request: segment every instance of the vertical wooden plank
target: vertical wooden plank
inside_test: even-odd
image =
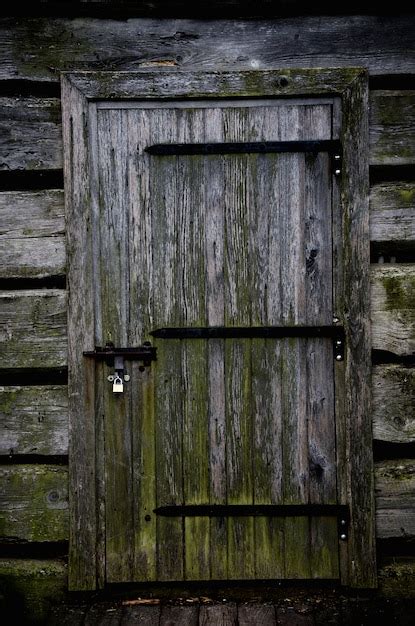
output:
[[[100,238],[101,254],[100,258],[101,312],[102,335],[99,343],[111,342],[115,345],[127,345],[129,321],[129,269],[128,228],[129,224],[128,177],[128,145],[125,139],[128,132],[128,119],[126,111],[98,110],[98,135],[101,219],[100,224]],[[106,577],[108,582],[118,582],[131,580],[133,575],[134,545],[133,491],[131,478],[132,458],[131,406],[129,386],[124,385],[124,392],[117,395],[113,393],[111,385],[104,385],[105,484],[106,530]]]
[[[259,604],[240,604],[238,607],[238,626],[250,626],[254,625],[263,626],[277,626],[275,609],[273,605]]]
[[[151,142],[150,124],[151,112],[144,110],[128,110],[128,167],[129,209],[130,219],[128,235],[129,239],[130,267],[130,310],[129,345],[136,346],[152,338],[148,335],[152,328],[153,319],[152,302],[153,261],[152,246],[152,212],[150,192],[150,158],[143,149]],[[153,513],[156,503],[156,468],[155,445],[156,441],[154,407],[154,364],[142,371],[139,362],[128,362],[131,392],[133,513],[134,517],[134,580],[156,580],[156,517]]]
[[[200,606],[199,621],[199,626],[209,626],[214,624],[218,626],[236,626],[238,622],[237,619],[237,605],[233,603]]]
[[[227,504],[253,504],[252,459],[251,453],[252,443],[251,366],[251,343],[249,339],[227,339],[225,343],[225,364],[227,463]],[[224,202],[226,242],[225,247],[225,326],[249,326],[251,318],[250,293],[250,280],[248,252],[251,203],[253,190],[249,188],[246,176],[248,163],[251,157],[247,155],[237,155],[224,158],[225,170]],[[229,517],[228,522],[228,579],[254,578],[254,519],[249,517]],[[225,141],[237,141],[245,138],[247,133],[248,111],[243,109],[230,109],[223,112],[226,132]]]
[[[96,522],[94,386],[94,362],[83,359],[82,350],[93,349],[94,336],[93,285],[91,239],[88,230],[90,189],[89,184],[88,105],[82,94],[75,90],[67,78],[62,78],[64,154],[65,204],[67,221],[68,281],[69,288],[68,309],[68,356],[69,440],[70,530],[68,584],[69,590],[86,590],[96,588]]]
[[[346,339],[345,372],[346,406],[345,420],[349,427],[349,502],[351,507],[352,527],[349,540],[350,583],[355,586],[372,587],[376,585],[375,515],[371,417],[370,408],[371,345],[370,326],[369,222],[368,129],[368,84],[366,71],[362,71],[355,79],[350,88],[344,92],[343,107],[343,124],[344,162],[341,185],[343,208],[344,269],[345,283],[344,300]]]
[[[204,162],[206,184],[205,197],[205,210],[206,214],[205,235],[206,277],[206,313],[208,326],[224,326],[224,257],[225,233],[223,203],[224,167],[224,159],[216,157],[207,157]],[[209,470],[210,478],[210,504],[226,504],[227,490],[226,441],[225,388],[225,341],[221,339],[210,339],[208,343],[207,375],[208,379]],[[228,570],[227,543],[227,533],[228,521],[226,517],[211,517],[210,522],[210,578],[215,579],[226,579]],[[205,117],[206,139],[210,141],[223,141],[223,118],[221,109],[209,109]]]
[[[182,324],[182,256],[177,252],[181,228],[180,198],[177,187],[181,172],[180,157],[167,157],[162,159],[152,158],[151,163],[152,171],[150,189],[152,208],[153,282],[153,327],[178,326]],[[183,504],[183,394],[182,371],[182,348],[180,340],[159,340],[157,344],[158,358],[155,368],[155,421],[156,443],[156,485],[158,506],[178,504]],[[160,516],[157,520],[157,580],[181,580],[184,573],[184,547],[182,518],[171,518]],[[177,141],[179,132],[176,121],[171,111],[161,109],[154,112],[151,119],[151,138],[155,143]]]

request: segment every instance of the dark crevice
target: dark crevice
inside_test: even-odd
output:
[[[369,86],[371,90],[411,90],[415,89],[415,74],[394,74],[390,75],[369,76]]]
[[[0,171],[0,191],[20,191],[31,190],[54,189],[63,189],[64,183],[63,174],[63,170],[38,170],[34,171],[23,170],[19,171]]]
[[[377,264],[378,263],[415,263],[415,247],[414,242],[409,241],[405,242],[400,242],[386,241],[384,242],[372,242],[370,248],[370,253],[371,263]]]
[[[17,0],[13,3],[7,4],[0,9],[0,15],[4,16],[47,17],[90,17],[120,19],[126,19],[130,17],[196,18],[225,17],[234,18],[283,17],[303,15],[345,15],[356,14],[384,16],[396,14],[399,7],[404,15],[407,11],[407,3],[380,6],[370,2],[359,2],[353,0],[345,5],[320,0],[314,3],[292,0],[281,0],[275,3],[268,0],[206,0],[196,3],[185,0],[144,0],[138,3],[130,0],[122,2],[103,2],[57,1],[34,3],[28,3]]]
[[[388,351],[380,350],[372,350],[372,365],[386,364],[390,363],[403,365],[408,367],[415,366],[415,354],[411,355],[400,356]]]
[[[0,290],[16,290],[39,289],[66,289],[66,276],[62,275],[53,276],[42,278],[0,278]]]
[[[7,386],[21,386],[44,385],[66,385],[68,381],[68,374],[66,368],[61,368],[59,369],[34,369],[19,369],[7,371],[0,371],[0,385]]]
[[[373,456],[375,462],[387,460],[404,459],[415,459],[415,442],[409,443],[395,443],[376,440],[373,441]]]
[[[401,182],[415,182],[415,166],[411,164],[412,165],[372,165],[369,170],[370,182],[371,185],[384,182],[390,182],[394,181]]]
[[[60,84],[55,82],[43,81],[17,80],[5,80],[0,82],[0,97],[28,97],[51,98],[60,98],[61,95]]]
[[[55,558],[66,558],[68,554],[68,541],[44,542],[20,542],[13,539],[7,540],[6,538],[2,538],[0,545],[0,555],[4,558],[38,558],[42,559]]]
[[[68,465],[68,455],[50,455],[28,454],[13,454],[12,449],[9,455],[0,456],[0,465],[14,465],[31,464],[54,465],[60,465],[64,466]]]
[[[378,561],[382,561],[386,557],[411,557],[415,556],[415,537],[403,537],[402,538],[382,539],[377,539],[377,545]]]

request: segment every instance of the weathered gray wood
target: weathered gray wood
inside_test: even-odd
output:
[[[2,466],[0,472],[2,497],[1,504],[1,520],[2,536],[10,540],[25,541],[58,541],[68,539],[68,500],[67,479],[68,475],[67,468],[63,466],[26,465]]]
[[[370,237],[372,242],[392,241],[397,243],[402,242],[415,242],[415,183],[394,182],[377,184],[371,187],[370,196]]]
[[[89,19],[56,19],[44,18],[18,21],[3,18],[0,39],[3,60],[0,79],[17,79],[59,81],[59,70],[130,70],[162,63],[188,69],[224,69],[290,67],[340,67],[365,66],[374,74],[409,73],[415,70],[413,35],[414,24],[412,16],[386,16],[380,22],[378,16],[340,16],[283,18],[276,20],[177,20],[131,19],[124,21]]]
[[[0,455],[38,454],[43,455],[66,455],[68,451],[68,409],[67,386],[30,386],[26,387],[9,386],[0,388],[0,408],[1,432]]]
[[[66,365],[66,294],[63,290],[52,289],[50,290],[35,290],[9,291],[0,293],[0,367],[5,369],[22,368],[56,368]]]
[[[371,272],[371,302],[372,336],[373,348],[392,352],[399,355],[405,355],[415,353],[415,265],[394,264],[388,265],[372,265]]]
[[[7,171],[24,169],[28,170],[43,169],[54,169],[62,167],[62,145],[60,115],[60,100],[55,98],[13,98],[0,98],[0,170]]]
[[[395,165],[414,164],[415,160],[415,91],[377,91],[371,99],[370,114],[370,163],[377,165],[391,164]]]
[[[345,325],[346,342],[344,374],[345,386],[344,423],[348,426],[347,451],[349,462],[347,466],[347,481],[340,475],[339,480],[347,485],[348,497],[352,520],[352,530],[349,537],[347,548],[349,555],[349,583],[353,586],[376,587],[376,563],[373,480],[372,435],[370,406],[371,392],[369,383],[371,370],[369,220],[368,123],[368,89],[367,76],[362,72],[348,92],[344,94],[342,104],[342,133],[344,162],[340,181],[343,249],[342,256],[344,277],[335,306],[342,305],[340,311],[333,311]]]
[[[415,441],[415,416],[414,412],[415,400],[415,369],[403,367],[399,365],[379,365],[372,368],[372,411],[373,435],[375,440],[398,443],[407,443]]]
[[[0,127],[3,131],[0,143],[0,169],[15,170],[60,169],[62,165],[62,136],[59,99],[47,98],[0,98]],[[415,134],[415,92],[409,91],[401,92],[393,91],[372,91],[370,99],[370,165],[396,165],[415,163],[415,147],[413,138]],[[285,90],[291,90],[289,84]]]
[[[83,621],[84,626],[117,626],[121,623],[123,608],[111,602],[101,602],[103,601],[94,603],[90,606],[86,614],[84,622]]]
[[[276,615],[274,605],[256,604],[238,604],[238,622],[239,626],[251,626],[255,624],[263,626],[276,626]]]
[[[66,266],[66,258],[63,193],[60,189],[34,192],[0,192],[0,278],[7,278],[37,278],[46,276],[64,274]]]
[[[45,623],[52,605],[64,601],[67,596],[67,566],[63,561],[50,559],[41,560],[29,559],[8,559],[2,558],[0,562],[0,576],[3,594],[12,602],[12,607],[15,608],[17,614],[25,620],[40,623]]]
[[[198,626],[199,622],[199,606],[171,606],[167,605],[162,607],[160,619],[160,626]]]
[[[415,463],[413,459],[409,460],[402,459],[375,463],[376,514],[376,521],[377,539],[404,537],[409,538],[415,536]]]
[[[65,207],[67,222],[68,283],[69,287],[68,310],[68,347],[69,449],[70,528],[68,585],[70,590],[94,589],[96,585],[98,556],[97,523],[95,454],[96,435],[95,422],[95,364],[92,359],[84,359],[82,351],[94,349],[95,337],[93,302],[94,285],[93,280],[95,272],[91,239],[88,224],[91,217],[87,208],[91,206],[90,185],[92,181],[88,150],[89,111],[83,97],[63,78],[62,84],[63,134],[65,150],[64,155]]]
[[[278,626],[315,626],[314,618],[312,614],[303,614],[297,611],[292,607],[277,607],[276,610],[277,622]]]
[[[209,626],[213,624],[220,626],[236,626],[238,622],[237,619],[237,605],[234,603],[228,603],[224,604],[218,604],[203,606],[200,607],[199,620],[199,626]]]

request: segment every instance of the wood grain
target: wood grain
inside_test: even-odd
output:
[[[372,410],[373,432],[374,439],[385,442],[402,443],[415,442],[415,417],[413,409],[415,405],[415,368],[409,368],[398,365],[376,365],[372,370]]]
[[[47,276],[64,274],[66,270],[66,256],[63,191],[59,190],[30,191],[0,192],[0,278],[39,278]]]
[[[224,604],[216,604],[209,606],[200,606],[199,622],[199,626],[208,626],[212,624],[220,626],[235,626],[238,624],[237,617],[237,605],[231,602]]]
[[[14,98],[0,98],[0,171],[48,169],[62,169],[62,147],[60,101],[56,98]]]
[[[415,353],[415,265],[396,264],[384,265],[371,265],[371,303],[372,337],[373,349],[386,350],[399,355],[409,355]]]
[[[392,90],[375,92],[377,97],[371,98],[369,125],[370,125],[370,163],[374,165],[398,165],[413,164],[415,160],[415,91],[408,90],[400,92]]]
[[[66,386],[29,386],[25,387],[13,386],[0,387],[0,413],[2,428],[0,455],[36,454],[41,455],[68,455],[68,403]]]
[[[67,484],[68,472],[66,467],[47,465],[18,465],[0,467],[0,476],[2,488],[1,517],[2,536],[8,540],[41,542],[66,540],[68,536],[68,491]]]
[[[376,523],[377,535],[378,539],[391,538],[411,538],[415,536],[415,463],[413,459],[409,460],[402,459],[398,460],[384,461],[376,463],[375,468],[376,512]]]
[[[1,79],[19,79],[58,82],[60,70],[128,70],[165,63],[185,69],[227,69],[289,67],[367,67],[372,74],[412,73],[415,68],[413,40],[413,17],[408,15],[383,17],[360,15],[348,16],[321,16],[282,18],[275,20],[180,20],[130,19],[126,21],[90,19],[40,18],[17,22],[12,19],[2,19],[0,41],[3,52]]]
[[[261,604],[238,604],[238,622],[239,626],[250,626],[254,624],[265,626],[276,626],[276,615],[274,606]]]
[[[371,242],[393,242],[397,244],[404,242],[415,242],[415,184],[410,182],[406,183],[402,182],[379,183],[372,186],[370,192],[370,236]]]
[[[0,295],[0,344],[1,348],[0,367],[4,369],[25,368],[55,368],[65,366],[67,361],[66,334],[67,297],[64,291],[55,289],[43,290],[3,291]]]
[[[199,622],[199,606],[171,606],[167,605],[162,607],[159,625],[162,626],[198,626]]]

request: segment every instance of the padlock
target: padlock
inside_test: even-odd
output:
[[[118,375],[114,378],[113,385],[113,392],[116,393],[122,393],[123,391],[123,382],[120,376]]]

